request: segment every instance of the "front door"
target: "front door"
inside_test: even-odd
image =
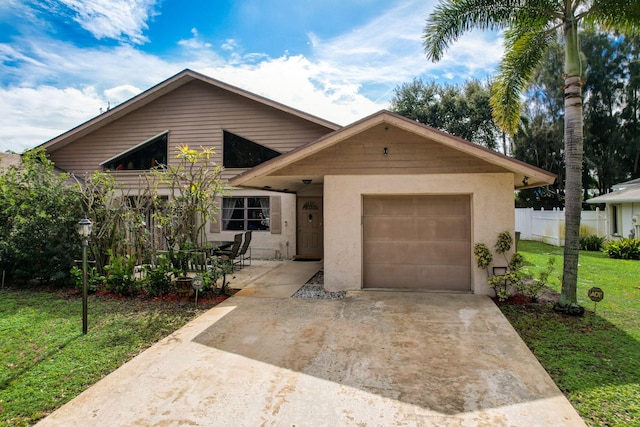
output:
[[[297,201],[297,250],[298,256],[302,257],[323,258],[323,222],[322,197],[300,197]]]

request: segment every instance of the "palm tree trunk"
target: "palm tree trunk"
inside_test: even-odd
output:
[[[568,313],[571,307],[577,307],[577,288],[579,245],[579,236],[581,213],[583,145],[583,116],[581,71],[577,38],[577,27],[575,21],[565,23],[565,53],[564,120],[566,176],[565,187],[565,238],[563,274],[561,294],[557,309]]]

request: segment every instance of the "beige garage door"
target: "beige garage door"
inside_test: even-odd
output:
[[[365,196],[363,200],[363,252],[364,288],[405,288],[450,291],[470,291],[471,271],[471,243],[470,200],[469,196]]]

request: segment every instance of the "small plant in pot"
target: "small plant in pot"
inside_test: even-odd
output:
[[[522,270],[524,259],[519,253],[514,254],[506,267],[493,267],[494,275],[491,274],[489,268],[493,261],[493,256],[488,246],[483,243],[476,243],[474,247],[474,253],[477,267],[486,270],[488,275],[488,284],[494,291],[499,301],[505,301],[512,295],[512,291],[521,287],[523,277]],[[499,234],[494,247],[496,254],[502,254],[507,262],[506,253],[511,249],[513,242],[512,236],[507,230]],[[496,274],[500,270],[504,270],[503,274]]]
[[[180,297],[187,298],[193,295],[194,291],[191,285],[192,283],[192,278],[188,276],[188,270],[190,251],[194,247],[188,242],[183,242],[180,246],[180,250],[169,250],[169,257],[172,263],[176,286],[176,291]]]

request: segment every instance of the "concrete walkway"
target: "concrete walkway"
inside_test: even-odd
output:
[[[361,291],[349,293],[344,300],[306,300],[269,296],[245,283],[254,296],[235,296],[212,309],[130,361],[41,422],[40,426],[383,426],[584,426],[583,422],[490,299],[473,295]],[[292,263],[272,269],[275,275],[291,267],[295,271],[309,268],[306,263]],[[261,281],[277,290],[282,289],[260,274],[253,283]]]
[[[235,295],[238,296],[273,297],[287,298],[293,295],[296,291],[319,271],[322,269],[323,265],[322,261],[302,261],[300,262],[253,260],[252,265],[236,272],[228,278],[231,288],[238,288],[242,290]]]

